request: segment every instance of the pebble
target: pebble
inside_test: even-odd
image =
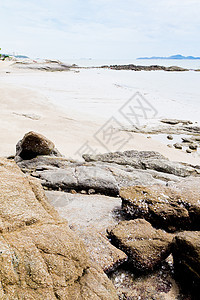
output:
[[[88,193],[84,190],[80,190],[82,191],[79,193],[83,194],[87,194]]]
[[[172,140],[173,140],[173,136],[172,135],[168,135],[167,138],[167,139]]]
[[[70,193],[75,194],[77,194],[76,190],[72,189],[70,192]]]
[[[175,146],[174,147],[177,149],[182,149],[182,145],[178,143],[177,143],[173,145]]]
[[[89,189],[88,192],[89,196],[91,194],[95,194],[97,192],[93,189]]]
[[[197,150],[198,146],[196,144],[192,144],[188,146],[190,147],[189,148],[192,150]]]
[[[187,154],[188,153],[189,153],[193,152],[189,149],[186,149]]]

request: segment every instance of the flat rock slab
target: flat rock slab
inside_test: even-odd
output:
[[[175,162],[170,161],[158,152],[150,151],[142,151],[131,150],[131,151],[117,152],[95,155],[90,155],[86,154],[82,157],[88,162],[100,162],[115,163],[119,165],[126,165],[131,166],[137,169],[149,170],[153,170],[182,177],[186,177],[192,175],[200,176],[200,172],[193,166],[186,164]]]
[[[81,229],[75,230],[75,231],[83,241],[84,243],[89,256],[93,262],[97,263],[103,270],[106,273],[113,271],[119,266],[125,262],[128,258],[126,254],[117,248],[113,246],[107,238],[102,234],[96,231],[95,228],[88,228],[85,230]]]
[[[200,226],[199,220],[200,218],[200,198],[199,194],[200,178],[193,178],[189,179],[184,179],[182,183],[173,184],[169,187],[161,185],[155,185],[147,187],[142,186],[138,186],[126,188],[121,188],[120,195],[122,199],[122,207],[125,213],[129,215],[132,218],[144,218],[150,222],[155,226],[159,228],[163,228],[169,231],[175,231],[181,229],[188,229],[199,230]]]
[[[83,157],[87,162],[95,162],[93,161],[102,162],[115,163],[121,165],[127,165],[132,166],[139,169],[143,169],[143,160],[149,159],[149,158],[157,160],[158,159],[165,159],[165,157],[159,153],[158,152],[150,151],[144,151],[130,150],[132,151],[116,152],[112,152],[103,154],[93,155],[88,154],[84,154]]]
[[[67,219],[70,226],[79,236],[83,241],[89,256],[93,262],[97,263],[106,273],[113,271],[120,265],[127,260],[127,255],[112,245],[106,237],[106,228],[110,226],[116,225],[121,217],[119,213],[121,206],[121,200],[122,199],[99,195],[93,195],[71,194],[63,192],[53,191],[46,191],[46,193],[48,200],[56,209],[61,217]]]
[[[121,222],[112,229],[108,231],[109,236],[111,239],[112,243],[118,247],[128,255],[129,261],[133,268],[141,272],[144,272],[152,270],[163,260],[170,255],[173,236],[172,234],[169,234],[161,230],[157,230],[152,227],[150,223],[145,220],[141,219],[135,219],[137,220],[123,221]]]
[[[113,166],[93,165],[85,165],[73,167],[68,167],[64,169],[49,170],[43,171],[38,171],[36,175],[41,179],[43,185],[50,189],[57,190],[62,190],[68,192],[72,189],[74,189],[77,191],[93,189],[98,193],[98,192],[105,195],[117,196],[121,187],[125,186],[140,185],[138,184],[144,185],[160,183],[166,184],[166,182],[159,179],[155,179],[152,174],[147,173],[143,170],[138,170],[134,169],[130,170],[124,170],[119,167]]]
[[[188,231],[186,232],[181,232],[174,238],[172,251],[174,260],[175,272],[177,278],[181,281],[183,285],[183,289],[188,288],[194,295],[194,299],[198,299],[199,295],[200,277],[200,231]]]
[[[58,168],[63,168],[67,167],[71,165],[76,162],[69,160],[63,157],[48,156],[42,155],[40,155],[36,157],[28,160],[22,160],[18,162],[17,163],[17,164],[21,169],[29,171],[33,171],[40,170],[40,171],[44,170],[48,170]]]
[[[100,195],[92,195],[72,194],[63,192],[55,191],[46,191],[47,198],[50,204],[55,207],[61,217],[67,219],[70,226],[79,229],[88,228],[92,226],[97,230],[101,232],[106,232],[106,228],[110,226],[116,225],[121,217],[119,213],[121,209],[121,199],[117,198]]]
[[[153,170],[164,173],[171,174],[181,177],[195,176],[199,176],[200,175],[200,171],[193,166],[192,166],[185,164],[181,164],[183,163],[169,161],[165,159],[156,160],[154,159],[149,159],[143,162],[145,169],[150,170],[148,169]]]
[[[163,133],[170,134],[186,134],[190,135],[195,134],[200,134],[200,126],[196,126],[195,124],[190,124],[188,123],[187,125],[183,123],[173,124],[175,125],[164,123],[158,123],[156,124],[152,124],[137,126],[131,125],[133,126],[128,126],[128,127],[123,130],[125,130],[129,132],[141,133],[148,134],[159,134]]]

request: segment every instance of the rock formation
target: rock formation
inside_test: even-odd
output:
[[[23,299],[22,294],[28,299],[117,299],[116,290],[120,299],[198,299],[199,269],[200,167],[182,163],[170,161],[157,152],[147,151],[130,151],[110,153],[98,155],[84,155],[85,162],[76,161],[59,156],[54,144],[44,137],[37,134],[39,140],[31,138],[32,146],[27,150],[31,152],[31,157],[15,156],[17,164],[26,175],[22,174],[13,161],[1,160],[0,171],[2,207],[0,213],[1,244],[3,250],[0,271],[2,299]],[[164,120],[163,126],[184,126],[185,130],[200,130],[186,121]],[[182,275],[188,275],[192,279],[186,286]],[[40,149],[46,149],[46,145],[50,145],[49,154]],[[198,142],[199,138],[196,134],[190,140]],[[107,278],[103,271],[107,273],[114,285]],[[182,144],[188,142],[187,136]],[[32,137],[36,134],[31,132]],[[180,230],[191,230],[186,232]]]
[[[74,299],[118,299],[114,289],[111,283],[98,266],[92,264],[88,257],[83,243],[68,226],[67,221],[59,217],[57,212],[48,204],[42,188],[38,180],[25,176],[20,170],[15,163],[4,159],[0,159],[0,201],[1,205],[0,214],[0,230],[1,234],[0,241],[1,246],[0,257],[0,278],[1,284],[0,295],[1,299]]]

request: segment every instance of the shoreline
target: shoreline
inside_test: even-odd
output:
[[[79,73],[75,73],[71,71],[64,73],[57,72],[51,73],[29,70],[20,70],[9,67],[10,63],[2,64],[0,61],[0,71],[2,79],[0,86],[2,106],[0,124],[0,134],[2,145],[0,156],[7,156],[15,154],[14,146],[24,135],[27,131],[36,131],[46,136],[51,140],[55,141],[59,151],[67,157],[78,158],[75,154],[84,143],[89,141],[91,146],[96,149],[100,153],[104,153],[108,152],[93,136],[105,122],[108,114],[103,117],[91,114],[101,103],[105,90],[111,94],[103,101],[118,97],[117,105],[119,103],[119,98],[122,94],[127,100],[130,90],[126,89],[122,89],[119,94],[119,88],[114,86],[114,88],[110,90],[110,83],[106,83],[107,78],[104,73],[98,74],[99,82],[91,82],[91,89],[88,91],[87,81],[92,78],[93,73],[83,73],[81,77]],[[130,150],[149,150],[159,152],[171,160],[184,162],[192,164],[199,164],[199,158],[179,150],[169,148],[165,145],[157,141],[151,140],[137,133],[132,133],[133,137],[124,147],[121,151]],[[80,113],[82,106],[76,111],[76,105],[69,106],[68,110],[63,108],[59,101],[66,98],[69,105],[75,103],[74,99],[81,100],[79,104],[83,106],[84,110]],[[117,151],[116,147],[109,147],[109,151]],[[113,101],[110,100],[110,106],[112,110]],[[98,83],[99,89],[95,90]],[[76,95],[73,94],[77,88]],[[65,89],[61,90],[62,85]],[[68,86],[65,88],[66,82]],[[93,98],[93,102],[89,101]],[[54,85],[51,84],[54,80]]]

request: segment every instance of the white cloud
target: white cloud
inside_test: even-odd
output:
[[[185,54],[199,55],[198,51],[200,44],[199,32],[200,30],[200,21],[199,17],[200,9],[200,0],[162,0],[158,1],[148,0],[143,1],[135,0],[84,0],[86,1],[76,0],[72,1],[66,0],[36,0],[32,1],[18,0],[10,0],[0,4],[0,23],[1,33],[0,46],[7,51],[15,51],[34,56],[68,57],[72,56],[83,57],[110,57],[115,56],[115,58],[132,57],[147,55],[169,55],[178,52]]]

